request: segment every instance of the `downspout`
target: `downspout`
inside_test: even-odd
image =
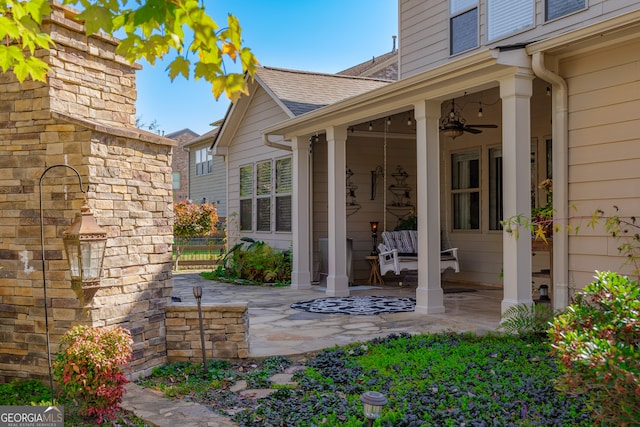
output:
[[[536,76],[552,84],[552,160],[554,224],[559,224],[563,221],[569,223],[568,175],[568,89],[566,81],[558,74],[546,68],[544,52],[535,52],[532,57],[532,68]],[[552,262],[554,309],[564,309],[569,303],[569,291],[568,234],[566,225],[561,231],[553,235],[553,258]]]
[[[269,134],[262,134],[262,137],[263,145],[273,148],[284,150],[292,152],[292,147],[284,144],[269,141]]]

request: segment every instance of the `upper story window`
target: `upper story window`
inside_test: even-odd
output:
[[[478,47],[479,43],[478,0],[450,0],[450,53],[453,55],[471,49]]]
[[[487,39],[491,41],[533,26],[534,24],[535,0],[487,0]]]
[[[172,189],[177,190],[177,189],[181,189],[181,173],[179,172],[172,172]]]
[[[546,0],[545,5],[545,20],[548,21],[561,17],[579,10],[586,8],[586,0]]]
[[[196,165],[196,176],[212,173],[213,165],[213,161],[211,151],[207,148],[202,148],[195,151]]]

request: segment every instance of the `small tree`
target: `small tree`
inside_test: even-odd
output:
[[[174,269],[178,270],[178,260],[188,240],[193,237],[212,236],[216,231],[216,224],[218,220],[217,209],[215,205],[210,203],[204,203],[200,205],[195,204],[187,200],[178,203],[174,203],[174,226],[175,248],[176,256]]]

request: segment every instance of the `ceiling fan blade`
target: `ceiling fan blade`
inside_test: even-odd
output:
[[[467,124],[466,127],[483,128],[498,128],[498,125],[492,124],[480,124],[476,125],[472,124]]]
[[[478,134],[482,132],[481,130],[476,129],[466,126],[462,127],[461,129],[464,131],[474,134]]]

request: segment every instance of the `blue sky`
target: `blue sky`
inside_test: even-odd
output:
[[[390,51],[392,47],[392,36],[397,34],[397,0],[242,0],[212,1],[204,1],[208,12],[221,27],[226,24],[227,13],[232,13],[239,19],[243,32],[244,43],[250,47],[262,65],[285,68],[332,73],[339,71]],[[180,76],[171,82],[165,70],[167,62],[159,62],[153,67],[145,63],[142,70],[137,72],[137,87],[138,91],[137,116],[143,124],[147,125],[156,120],[162,132],[169,133],[187,127],[201,135],[212,129],[208,124],[224,117],[229,104],[224,94],[216,102],[208,84],[202,81],[186,80]]]

